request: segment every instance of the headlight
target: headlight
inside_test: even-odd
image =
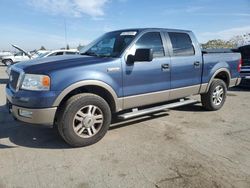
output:
[[[45,75],[26,74],[25,75],[22,84],[21,89],[27,90],[38,91],[46,91],[50,89],[50,77]]]

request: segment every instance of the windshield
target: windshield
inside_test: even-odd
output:
[[[88,46],[81,50],[80,54],[85,55],[103,57],[118,57],[122,54],[126,47],[130,44],[137,34],[139,32],[135,31],[117,31],[115,32],[111,32],[104,35],[100,38],[95,41]]]
[[[44,53],[38,53],[37,59],[38,58],[42,58],[49,54],[51,52],[46,52]]]
[[[23,52],[18,52],[13,55],[15,56],[23,56]]]

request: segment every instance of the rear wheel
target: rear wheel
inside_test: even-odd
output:
[[[220,109],[223,106],[226,99],[227,87],[224,81],[219,79],[214,79],[212,82],[208,92],[204,94],[201,95],[201,101],[204,108],[211,111],[215,111]]]
[[[58,120],[58,125],[57,125],[59,133],[66,142],[72,146],[76,147],[87,146],[93,144],[97,142],[102,138],[103,138],[107,131],[109,127],[111,120],[111,112],[109,106],[105,100],[97,95],[91,94],[85,93],[87,94],[79,94],[70,98],[65,104],[60,111]]]

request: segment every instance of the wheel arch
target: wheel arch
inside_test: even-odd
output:
[[[86,92],[95,94],[105,99],[110,106],[112,112],[117,112],[121,110],[122,108],[122,101],[118,99],[118,97],[116,93],[111,86],[101,81],[93,80],[85,80],[87,81],[82,81],[75,83],[64,89],[56,99],[54,103],[53,102],[53,106],[60,106],[68,99],[72,96],[77,94]]]
[[[2,59],[2,61],[5,65],[7,61],[11,61],[12,65],[14,63],[13,59],[9,58],[5,58],[7,59]]]
[[[228,88],[230,84],[231,76],[230,71],[226,68],[221,68],[216,71],[215,72],[209,81],[207,87],[206,91],[207,93],[209,89],[213,80],[215,79],[219,79],[223,80],[226,84],[227,88]]]

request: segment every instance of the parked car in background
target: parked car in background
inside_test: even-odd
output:
[[[76,49],[70,49],[68,50],[62,50],[46,51],[38,51],[34,53],[31,57],[31,59],[37,59],[49,57],[55,56],[68,55],[74,55],[79,54],[79,51]],[[11,67],[9,64],[7,70],[6,68],[6,73],[9,75],[11,71]]]
[[[7,52],[3,51],[5,52],[0,52],[0,58],[5,56],[9,56],[14,55],[10,52]]]
[[[201,95],[201,101],[204,108],[210,111],[220,110],[225,102],[228,88],[238,85],[240,80],[241,53],[212,53],[201,50],[199,43],[191,31],[168,29],[147,28],[145,29],[134,29],[114,31],[107,33],[100,38],[83,49],[79,55],[59,56],[41,59],[37,58],[31,61],[20,63],[13,65],[10,74],[10,80],[6,87],[7,105],[14,117],[20,121],[35,124],[55,125],[62,138],[72,146],[86,146],[98,142],[106,133],[109,128],[112,118],[117,116],[122,119],[127,119],[183,105],[192,104],[198,102],[187,97],[191,95]]]
[[[32,58],[37,58],[37,57],[42,55],[42,54],[50,52],[49,50],[34,50],[36,51],[31,51],[30,53],[32,56]]]
[[[74,55],[79,54],[79,51],[76,49],[70,49],[68,50],[56,50],[48,52],[43,53],[37,56],[37,58],[42,58],[54,56],[67,55]]]
[[[13,65],[14,64],[18,62],[32,59],[32,55],[31,57],[30,53],[27,52],[21,48],[15,45],[12,45],[13,47],[19,51],[19,52],[16,53],[12,55],[2,57],[1,59],[2,63],[6,65],[7,66]]]
[[[246,46],[242,46],[237,49],[241,54],[242,56],[242,63],[241,72],[242,80],[241,85],[244,86],[250,86],[250,45],[244,45]]]

